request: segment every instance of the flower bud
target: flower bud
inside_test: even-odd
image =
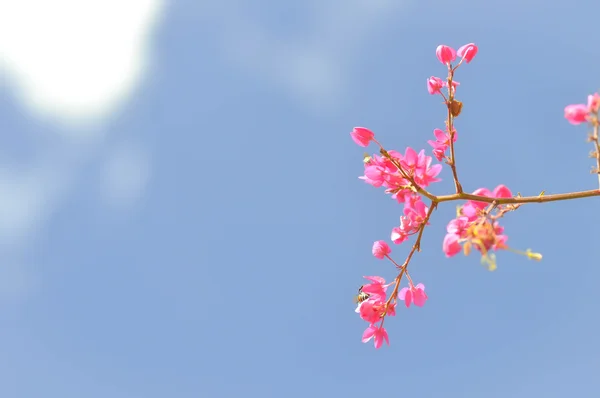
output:
[[[477,54],[478,48],[474,43],[469,43],[459,48],[457,52],[458,56],[462,57],[468,64],[474,57]]]
[[[444,45],[439,45],[436,50],[436,55],[437,57],[440,62],[447,65],[452,62],[456,59],[456,51],[452,48],[448,46]]]
[[[351,133],[351,137],[355,143],[363,147],[367,147],[369,143],[374,137],[374,133],[370,130],[366,128],[362,127],[355,127]]]
[[[437,77],[431,76],[427,81],[427,88],[429,93],[433,95],[439,93],[441,89],[444,85],[444,81],[441,79]]]

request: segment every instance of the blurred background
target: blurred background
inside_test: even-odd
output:
[[[411,265],[411,276],[426,285],[429,299],[424,308],[402,308],[386,324],[392,345],[378,350],[360,340],[366,324],[355,314],[352,299],[366,274],[394,278],[393,266],[371,256],[372,241],[389,238],[403,207],[361,180],[363,151],[348,136],[353,126],[369,126],[388,149],[425,148],[434,128],[444,128],[445,110],[440,97],[427,94],[426,78],[446,75],[434,52],[439,43],[457,47],[473,41],[480,47],[476,58],[456,72],[463,112],[457,120],[457,166],[466,191],[503,184],[527,196],[598,188],[584,126],[573,127],[562,117],[565,105],[584,102],[600,85],[596,30],[600,4],[590,0],[474,2],[470,1],[318,0],[290,1],[194,0],[5,0],[0,5],[0,394],[3,398],[316,397],[406,396],[459,398],[600,396],[599,289],[600,198],[526,206],[502,219],[512,247],[544,254],[540,264],[511,253],[498,253],[498,270],[490,274],[475,255],[445,258],[441,248],[447,222],[454,216],[457,203],[446,203],[436,212]],[[453,188],[450,171],[445,167],[432,193],[449,193]],[[403,262],[412,242],[392,247],[395,260]]]

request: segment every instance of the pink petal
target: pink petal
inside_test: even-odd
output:
[[[362,338],[362,342],[365,343],[369,341],[373,336],[377,330],[377,329],[375,326],[371,325],[364,331]]]
[[[414,293],[414,304],[417,306],[421,307],[424,305],[427,298],[427,296],[423,290],[419,289],[416,289]]]
[[[494,189],[493,194],[492,192],[493,197],[500,198],[508,198],[512,197],[512,195],[511,191],[507,187],[503,185],[499,185]]]
[[[383,340],[381,334],[377,333],[375,335],[374,345],[376,349],[378,349],[382,346]]]
[[[375,283],[383,284],[385,283],[385,279],[379,276],[364,276],[364,278],[369,280]]]
[[[405,300],[406,294],[409,289],[406,287],[405,287],[401,289],[398,294],[398,298],[401,300]]]
[[[408,289],[405,296],[405,304],[407,308],[409,308],[413,298],[413,294],[412,290]]]
[[[390,345],[389,341],[389,337],[387,332],[385,328],[383,327],[381,327],[381,334],[382,336],[385,340],[388,346]]]

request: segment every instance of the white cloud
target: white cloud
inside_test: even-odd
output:
[[[106,152],[111,154],[102,181],[106,196],[115,201],[130,203],[142,192],[149,175],[149,165],[141,147],[131,145],[124,150],[114,147],[115,140],[105,140],[102,124],[124,104],[141,82],[148,65],[152,33],[165,0],[0,0],[0,90],[10,91],[19,104],[19,113],[41,121],[44,128],[35,131],[24,141],[33,144],[27,147],[29,157],[1,156],[9,152],[12,139],[10,131],[3,131],[0,153],[0,281],[0,297],[21,296],[36,285],[29,250],[53,213],[69,193],[85,165]],[[42,137],[35,137],[41,131],[46,134]],[[13,134],[25,134],[22,130]]]
[[[8,84],[29,109],[42,118],[77,125],[104,118],[117,109],[130,94],[140,80],[146,67],[148,41],[163,1],[161,0],[4,0],[0,4],[0,72],[8,77]]]
[[[0,156],[0,263],[9,265],[0,274],[6,285],[0,285],[0,293],[11,293],[11,278],[21,293],[29,288],[28,273],[13,264],[28,263],[27,248],[74,185],[81,169],[91,159],[108,154],[99,185],[104,198],[112,205],[131,205],[142,194],[150,175],[149,159],[143,149],[134,145],[115,147],[112,140],[103,141],[102,135],[84,134],[94,129],[102,131],[101,124],[124,104],[141,81],[148,66],[150,38],[165,0],[0,0],[0,90],[11,90],[15,98],[20,100],[24,111],[45,123],[52,123],[57,131],[70,133],[48,146],[44,144],[30,161],[14,162]],[[351,71],[351,63],[369,36],[399,5],[398,0],[347,0],[342,6],[338,0],[306,0],[305,6],[310,15],[298,33],[282,36],[277,28],[271,30],[259,20],[251,3],[240,0],[198,0],[188,4],[199,9],[204,19],[195,23],[203,23],[210,30],[209,39],[216,41],[229,59],[263,79],[271,79],[302,103],[315,109],[334,105],[343,97]]]

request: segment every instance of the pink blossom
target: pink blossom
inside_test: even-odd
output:
[[[487,202],[477,201],[467,201],[463,206],[461,212],[464,216],[468,217],[470,221],[472,221],[477,218],[481,211],[489,205]],[[474,195],[483,196],[493,198],[509,198],[513,196],[510,189],[503,185],[498,185],[493,192],[486,188],[479,188],[473,192]]]
[[[386,296],[387,285],[385,285],[385,279],[381,277],[377,276],[365,276],[363,277],[373,283],[367,284],[362,286],[362,292],[369,294],[372,296],[380,297],[384,300]]]
[[[456,51],[452,48],[448,46],[444,45],[439,45],[436,50],[436,55],[437,57],[440,62],[447,65],[452,62],[456,59]]]
[[[398,298],[404,301],[407,308],[413,303],[417,306],[422,307],[427,299],[428,298],[425,292],[425,288],[424,284],[420,283],[415,286],[411,283],[409,287],[402,288],[398,294]]]
[[[463,216],[461,217],[457,217],[457,218],[450,221],[447,226],[447,231],[448,233],[458,235],[459,237],[464,235],[469,224],[470,223],[468,217]]]
[[[438,164],[431,166],[432,157],[426,156],[424,150],[421,150],[418,155],[415,150],[410,147],[407,147],[403,158],[401,164],[404,170],[407,171],[410,176],[412,176],[417,184],[422,187],[426,187],[432,183],[440,181],[440,179],[435,178],[441,171],[442,165]]]
[[[372,253],[375,257],[379,259],[383,259],[383,258],[391,253],[391,250],[389,246],[385,241],[381,240],[374,242],[372,249]]]
[[[439,162],[440,161],[444,158],[446,148],[443,148],[443,149],[439,147],[435,148],[434,146],[434,149],[432,151],[433,154]]]
[[[441,181],[441,179],[437,178],[442,169],[442,165],[440,164],[431,165],[432,161],[432,157],[425,155],[425,151],[424,149],[419,152],[418,159],[418,166],[414,174],[415,181],[419,186],[423,187],[427,187],[432,183]]]
[[[435,128],[433,132],[437,140],[428,140],[428,142],[433,148],[433,153],[437,160],[441,161],[444,156],[445,152],[450,145],[450,135],[440,129]],[[456,142],[457,138],[457,134],[454,130],[453,140],[451,141]]]
[[[454,80],[452,80],[452,84],[451,84],[453,89],[455,90],[460,84],[458,81]],[[445,80],[444,85],[444,87],[448,87],[448,84]]]
[[[460,252],[462,247],[459,242],[459,236],[455,234],[449,233],[444,237],[443,244],[443,251],[447,257],[451,257],[455,255]]]
[[[574,105],[569,105],[565,108],[565,112],[564,116],[571,124],[576,125],[587,121],[588,111],[588,107],[583,104],[576,104]]]
[[[426,216],[428,209],[423,201],[417,196],[418,200],[414,202],[406,202],[404,209],[404,214],[409,218],[412,225],[419,226],[422,224]]]
[[[377,322],[381,319],[384,314],[385,308],[385,304],[382,299],[376,298],[369,298],[358,305],[356,311],[363,320],[371,324]]]
[[[436,94],[440,93],[441,88],[444,87],[445,84],[443,80],[437,77],[433,76],[431,76],[427,81],[427,88],[429,93],[433,95]]]
[[[363,320],[372,324],[380,320],[384,316],[396,316],[395,303],[386,304],[386,297],[385,292],[381,295],[375,294],[369,294],[369,297],[361,302],[359,302],[357,307],[355,310]],[[362,292],[366,293],[363,286],[361,289]]]
[[[393,227],[391,234],[391,239],[393,243],[398,244],[402,243],[408,239],[408,238],[414,230],[412,227],[408,218],[403,216],[401,219],[401,223],[400,227]]]
[[[496,235],[494,244],[491,247],[492,249],[497,251],[498,250],[505,249],[506,247],[506,243],[508,239],[509,238],[505,235]]]
[[[389,339],[388,334],[386,330],[383,326],[379,327],[374,325],[370,325],[364,332],[362,338],[362,342],[365,343],[374,338],[374,345],[377,350],[382,346],[384,339],[389,347]]]
[[[588,111],[592,113],[596,113],[599,111],[600,107],[600,95],[597,93],[592,94],[594,95],[589,95],[588,98],[588,102],[587,107],[588,105]]]
[[[395,316],[396,314],[396,302],[391,302],[387,307],[386,312],[386,316]]]
[[[357,145],[364,147],[368,146],[370,142],[374,137],[374,133],[370,130],[366,128],[362,127],[355,127],[351,133],[351,137]]]
[[[457,52],[458,56],[462,57],[468,64],[474,57],[477,54],[478,48],[474,43],[469,43],[459,48]]]
[[[428,210],[427,206],[423,203],[420,196],[413,193],[412,194],[408,194],[403,197],[404,209],[404,215],[400,217],[400,226],[392,229],[391,235],[391,239],[395,244],[399,244],[407,240],[409,236],[417,232],[425,218]]]
[[[365,165],[364,176],[358,177],[361,179],[375,187],[380,187],[384,184],[386,176],[386,172],[384,168],[380,166],[376,165]]]
[[[493,191],[491,196],[495,198],[511,198],[512,194],[509,188],[508,188],[504,185],[498,185]]]

